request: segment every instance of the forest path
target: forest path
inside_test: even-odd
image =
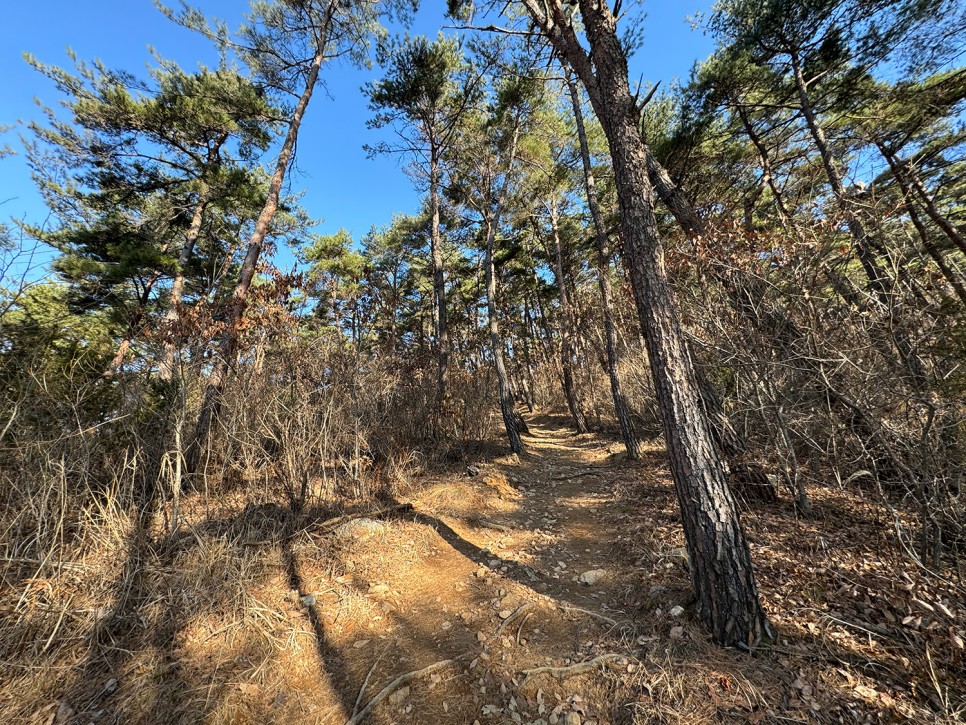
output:
[[[592,434],[578,435],[551,418],[532,423],[525,455],[503,457],[470,467],[466,473],[421,480],[410,501],[413,509],[367,531],[350,534],[326,552],[331,567],[325,572],[318,557],[300,556],[301,594],[318,592],[314,609],[326,645],[320,651],[330,690],[339,700],[322,720],[342,723],[398,676],[450,658],[453,663],[398,690],[368,714],[364,722],[381,723],[579,723],[614,722],[607,709],[615,704],[607,695],[607,667],[635,671],[635,614],[641,607],[642,573],[619,547],[625,515],[614,485],[617,479],[662,465],[658,456],[646,457],[644,463],[626,463],[618,445]],[[606,654],[614,658],[581,674],[575,670],[558,677],[521,675],[525,670],[544,666],[567,667]],[[360,699],[359,690],[368,677],[369,684]]]

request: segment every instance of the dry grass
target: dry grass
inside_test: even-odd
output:
[[[964,713],[963,655],[956,642],[966,616],[957,587],[926,574],[901,556],[880,508],[855,489],[811,488],[818,516],[802,519],[788,502],[745,512],[765,604],[783,639],[775,649],[752,655],[715,648],[691,613],[687,570],[673,550],[683,544],[673,492],[659,445],[649,445],[643,462],[630,464],[612,455],[611,440],[575,435],[543,418],[524,458],[501,455],[479,463],[480,474],[468,476],[464,467],[411,476],[396,488],[410,495],[413,507],[385,517],[382,530],[364,539],[343,539],[324,523],[339,510],[306,507],[294,514],[282,486],[273,500],[263,480],[246,481],[216,495],[188,492],[179,503],[181,518],[172,532],[171,502],[139,514],[132,468],[121,468],[109,491],[73,490],[52,476],[46,500],[2,509],[4,538],[0,600],[0,716],[11,722],[72,722],[341,723],[396,677],[445,659],[455,661],[376,707],[367,722],[404,724],[536,722],[576,711],[585,723],[838,722],[956,722]],[[589,673],[523,678],[522,671],[542,667],[567,668],[605,655],[619,656]],[[602,565],[609,574],[592,588],[576,582],[578,572]],[[6,489],[10,504],[24,491],[13,485]],[[685,607],[685,617],[670,616],[674,605]]]

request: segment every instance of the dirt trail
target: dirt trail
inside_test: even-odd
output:
[[[411,501],[413,510],[389,520],[372,532],[348,533],[329,553],[335,564],[325,571],[311,557],[300,556],[301,594],[315,597],[312,614],[318,617],[328,650],[341,653],[323,662],[341,699],[340,711],[325,714],[333,722],[344,722],[397,676],[451,658],[453,663],[396,691],[365,718],[372,723],[613,722],[607,701],[607,670],[632,671],[636,669],[634,612],[642,603],[632,598],[642,590],[640,576],[614,545],[620,537],[621,506],[613,491],[616,478],[634,474],[641,465],[624,463],[617,447],[592,435],[576,436],[564,426],[546,420],[532,425],[525,456],[507,456],[469,468],[466,474],[421,483]],[[602,655],[615,655],[583,673],[578,668],[553,676],[539,673],[526,678],[524,671],[540,667],[568,667]],[[358,693],[367,678],[369,683],[360,699]]]

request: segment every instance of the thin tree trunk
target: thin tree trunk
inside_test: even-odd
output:
[[[797,52],[791,52],[792,67],[801,110],[807,126],[817,149],[830,186],[839,208],[844,215],[857,255],[872,288],[881,304],[888,309],[890,305],[890,292],[892,281],[885,272],[880,268],[870,245],[870,240],[863,223],[856,213],[852,201],[848,196],[838,168],[832,155],[823,129],[815,116],[810,100],[806,83]]]
[[[227,311],[226,329],[210,374],[194,436],[186,457],[186,466],[189,473],[196,471],[202,453],[207,449],[213,426],[219,416],[226,379],[238,349],[240,329],[248,294],[269,229],[279,205],[283,183],[295,148],[301,123],[313,93],[325,55],[326,34],[335,2],[329,4],[326,22],[317,39],[316,51],[310,65],[304,88],[290,120],[287,132],[270,183],[267,198],[257,220]]]
[[[448,392],[448,371],[450,351],[445,284],[445,274],[440,226],[440,205],[438,152],[434,144],[431,150],[430,169],[430,213],[431,219],[430,240],[433,282],[433,313],[436,336],[437,370],[437,398],[436,413],[438,417],[436,429],[439,434],[443,422]]]
[[[511,450],[515,453],[523,452],[523,445],[516,418],[509,377],[503,353],[503,344],[498,321],[497,288],[494,261],[495,231],[494,224],[488,222],[485,258],[486,276],[486,298],[488,314],[488,329],[492,354],[498,381],[500,408]]]
[[[777,187],[771,165],[770,156],[763,142],[748,117],[746,109],[738,104],[737,109],[746,133],[757,151],[762,172],[761,191],[765,185],[771,190],[774,200],[776,209],[782,222],[786,222],[790,216],[785,206],[782,193]]]
[[[193,255],[195,245],[200,235],[206,208],[209,202],[208,196],[209,192],[207,184],[203,182],[195,205],[191,223],[177,262],[177,269],[173,280],[168,307],[165,317],[169,338],[164,344],[162,359],[159,368],[159,377],[166,382],[172,381],[175,377],[177,352],[180,348],[180,332],[178,328],[180,317],[180,307],[185,287],[185,279],[184,270]]]
[[[110,379],[117,373],[124,361],[141,324],[144,319],[146,307],[154,287],[161,277],[160,271],[155,271],[146,283],[138,301],[138,307],[129,319],[124,338],[122,339],[114,356],[101,376],[104,379]]]
[[[550,205],[550,213],[551,229],[554,246],[554,268],[558,284],[560,308],[560,322],[559,326],[561,341],[560,352],[562,368],[564,393],[571,416],[578,435],[588,432],[585,416],[575,389],[573,363],[573,353],[571,339],[571,310],[565,277],[563,271],[562,246],[559,234],[558,215],[556,199],[551,196]]]
[[[846,191],[838,168],[829,148],[822,126],[818,122],[811,105],[807,86],[798,54],[794,50],[790,55],[794,78],[804,119],[817,148],[830,186],[840,209],[844,215],[859,260],[880,303],[885,310],[892,310],[893,280],[879,265],[871,245],[871,240]],[[921,390],[925,387],[925,369],[911,342],[902,329],[893,329],[893,340],[902,360],[906,373],[906,378],[914,389]]]
[[[488,319],[488,329],[498,383],[500,408],[511,450],[515,453],[522,453],[524,448],[520,433],[520,422],[515,409],[509,377],[503,352],[503,341],[500,333],[498,317],[499,313],[494,257],[496,237],[502,218],[503,208],[509,184],[509,179],[514,166],[519,135],[519,123],[514,128],[504,177],[496,198],[493,211],[484,212],[487,228],[485,254],[486,278],[486,295]]]
[[[966,291],[961,280],[954,270],[948,265],[940,250],[933,244],[911,198],[911,185],[905,175],[898,159],[883,144],[877,144],[878,149],[887,162],[899,187],[905,201],[905,205],[911,221],[919,236],[923,247],[936,264],[965,306],[966,304]]]
[[[565,68],[565,76],[572,105],[579,142],[587,202],[593,222],[596,236],[598,285],[601,298],[606,354],[606,365],[616,416],[618,420],[628,459],[635,460],[640,458],[640,442],[635,432],[619,375],[620,357],[613,315],[613,292],[611,280],[611,253],[605,223],[598,199],[579,93],[569,68]]]
[[[906,161],[904,165],[909,184],[922,203],[927,214],[930,218],[959,249],[966,256],[966,241],[956,228],[937,208],[933,199],[928,193],[917,172],[910,162]]]

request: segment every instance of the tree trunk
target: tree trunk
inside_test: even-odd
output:
[[[500,408],[511,450],[515,453],[523,452],[523,445],[517,421],[508,373],[503,352],[503,342],[500,333],[498,319],[497,288],[494,261],[495,229],[494,223],[488,223],[485,255],[486,277],[486,297],[488,316],[488,329],[493,358],[498,381]]]
[[[647,172],[646,148],[640,133],[640,113],[629,87],[626,57],[616,27],[616,19],[607,4],[578,0],[593,63],[580,45],[559,4],[540,5],[534,0],[523,0],[530,14],[562,56],[566,58],[583,82],[608,139],[615,175],[625,247],[623,256],[630,275],[668,445],[669,461],[681,511],[691,564],[691,580],[700,617],[716,641],[725,645],[753,646],[773,635],[760,603],[749,549],[741,526],[736,502],[726,483],[724,471],[714,449],[706,417],[702,411],[697,383],[664,267],[663,251],[653,211],[652,193]]]
[[[270,183],[267,198],[256,222],[231,300],[228,305],[226,327],[210,374],[194,436],[186,455],[186,467],[189,474],[196,471],[202,453],[207,450],[212,429],[220,413],[224,388],[228,372],[237,352],[241,325],[247,297],[268,232],[278,207],[285,176],[295,148],[301,123],[313,93],[326,52],[325,47],[328,22],[317,39],[316,53],[311,62],[302,93],[290,119],[288,129]],[[329,17],[335,5],[330,5]]]
[[[434,144],[431,149],[430,170],[430,212],[431,218],[430,239],[433,282],[433,312],[436,337],[437,369],[437,399],[436,404],[437,426],[437,435],[441,432],[448,394],[448,371],[450,351],[445,284],[445,274],[440,227],[440,204],[438,154],[437,148]]]
[[[838,168],[829,148],[822,126],[818,122],[810,102],[807,86],[797,51],[790,54],[794,78],[804,119],[817,148],[831,188],[840,209],[844,215],[859,260],[869,280],[871,288],[886,311],[891,311],[893,280],[879,265],[871,245],[871,240],[846,191]],[[925,370],[922,362],[904,331],[897,328],[892,328],[892,338],[902,360],[906,379],[915,390],[922,390],[925,386]]]
[[[907,161],[901,164],[904,168],[908,183],[920,200],[927,214],[930,218],[959,249],[966,256],[966,241],[956,228],[939,210],[930,196],[910,161]]]
[[[878,149],[887,162],[899,187],[905,201],[906,210],[909,214],[911,221],[919,236],[923,247],[936,264],[963,304],[966,305],[966,291],[961,280],[954,270],[948,265],[941,251],[933,244],[912,200],[911,185],[903,172],[901,161],[882,144],[877,144]]]
[[[634,430],[619,374],[620,362],[619,350],[613,316],[613,291],[611,281],[611,261],[610,246],[602,213],[597,195],[579,93],[569,68],[565,67],[565,74],[572,105],[579,143],[585,184],[585,192],[596,235],[598,284],[601,300],[605,339],[606,365],[616,415],[625,445],[628,459],[635,460],[640,458],[640,443]]]
[[[550,205],[551,228],[554,246],[554,268],[558,284],[560,308],[560,331],[561,343],[560,350],[565,398],[577,433],[582,434],[588,432],[585,416],[575,389],[573,363],[574,358],[571,341],[571,310],[567,288],[563,270],[562,246],[559,234],[556,199],[551,196]]]
[[[208,195],[209,191],[206,183],[202,182],[198,200],[195,205],[191,223],[179,257],[170,295],[169,304],[165,317],[169,339],[165,341],[162,358],[159,367],[159,377],[166,382],[172,381],[175,377],[177,352],[180,348],[180,332],[178,328],[180,317],[180,307],[185,287],[184,269],[193,255],[195,245],[200,235],[206,208],[209,202]]]
[[[734,488],[747,498],[770,502],[777,500],[777,494],[761,465],[750,456],[747,442],[742,434],[732,424],[718,395],[700,367],[696,367],[702,403],[710,424],[713,438],[718,449],[727,462],[730,482]],[[685,233],[693,237],[700,237],[706,233],[705,224],[692,205],[673,182],[665,169],[648,150],[647,155],[648,174],[661,198]],[[749,307],[742,304],[742,298],[749,296],[747,276],[736,270],[730,275],[723,274],[718,268],[712,265],[711,273],[729,293],[732,304],[740,312],[756,311],[755,304]]]

